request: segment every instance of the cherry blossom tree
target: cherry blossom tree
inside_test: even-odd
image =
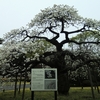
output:
[[[54,5],[54,6],[50,8],[51,7],[46,8],[36,15],[35,18],[32,19],[30,23],[27,24],[26,28],[16,29],[18,30],[13,30],[5,35],[5,37],[6,39],[11,41],[16,39],[18,43],[18,41],[32,41],[33,45],[37,40],[45,40],[53,45],[56,49],[56,51],[54,48],[48,49],[51,51],[45,51],[40,54],[39,55],[35,54],[36,58],[33,60],[36,61],[39,63],[43,63],[53,68],[53,67],[57,68],[58,72],[58,92],[64,94],[68,94],[69,88],[70,88],[69,81],[68,72],[69,68],[66,62],[68,62],[66,57],[70,57],[72,61],[74,61],[78,58],[73,53],[66,49],[67,50],[63,50],[63,46],[66,44],[71,43],[75,43],[79,45],[82,44],[90,43],[99,44],[100,42],[100,40],[94,41],[85,41],[81,42],[76,40],[76,41],[70,38],[73,35],[80,34],[84,32],[94,32],[92,33],[96,34],[96,32],[100,30],[100,21],[90,19],[81,17],[78,13],[78,11],[73,7],[71,7],[67,5]],[[37,45],[36,48],[38,48]],[[62,38],[60,38],[61,37],[62,35]],[[34,61],[33,63],[35,64]],[[65,71],[63,70],[66,69]],[[59,41],[59,37],[60,39]],[[100,37],[100,34],[99,35]],[[40,43],[41,45],[41,42]]]

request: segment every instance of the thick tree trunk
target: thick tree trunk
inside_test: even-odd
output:
[[[55,56],[58,58],[56,64],[55,62],[55,66],[57,66],[58,78],[58,92],[59,94],[68,95],[69,94],[70,84],[69,83],[68,70],[65,71],[63,70],[67,68],[65,58],[66,53],[62,51],[58,52],[59,53]]]
[[[66,74],[60,73],[58,73],[58,92],[59,94],[68,95],[69,93],[70,86],[68,76],[68,71]]]

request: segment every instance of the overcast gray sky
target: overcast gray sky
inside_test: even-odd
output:
[[[91,18],[95,19],[100,20],[100,0],[0,0],[0,38],[2,38],[4,34],[8,32],[13,29],[19,28],[23,26],[27,26],[25,25],[30,22],[30,20],[34,18],[35,15],[39,13],[41,9],[43,9],[47,7],[51,7],[55,4],[63,4],[71,6],[74,6],[78,11],[79,15],[81,15],[83,17]]]

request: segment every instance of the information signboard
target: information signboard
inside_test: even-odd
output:
[[[57,69],[54,68],[50,69],[52,68],[48,69],[32,69],[31,72],[31,91],[57,91]]]

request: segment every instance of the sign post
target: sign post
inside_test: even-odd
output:
[[[55,91],[55,100],[57,100],[57,69],[54,68],[50,69],[52,68],[48,69],[32,69],[31,72],[31,91]],[[32,97],[33,99],[31,100],[34,100],[34,97]],[[35,92],[31,93],[34,94],[34,93]]]
[[[34,91],[31,91],[31,100],[34,100]]]
[[[54,94],[55,100],[57,100],[57,91],[55,91]]]

